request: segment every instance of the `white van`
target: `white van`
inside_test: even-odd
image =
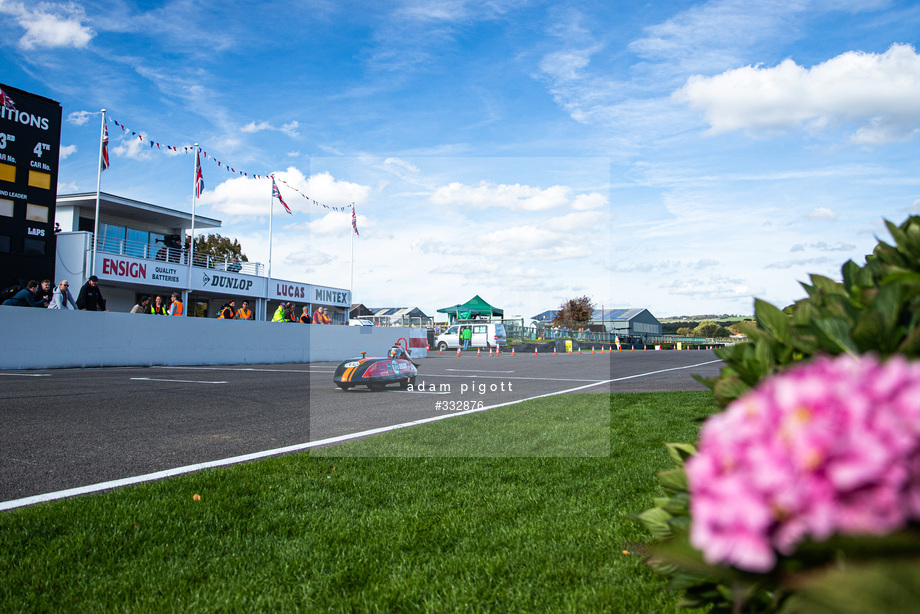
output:
[[[472,329],[470,348],[505,347],[507,339],[507,335],[504,325],[500,322],[470,322],[450,326],[447,331],[437,336],[435,340],[435,346],[440,350],[455,349],[462,346],[460,335],[461,328],[468,327]]]

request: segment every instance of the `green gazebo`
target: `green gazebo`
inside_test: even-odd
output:
[[[439,313],[449,313],[451,325],[457,321],[474,319],[481,316],[486,316],[490,319],[494,316],[503,316],[503,310],[489,304],[478,295],[464,303],[436,310]]]

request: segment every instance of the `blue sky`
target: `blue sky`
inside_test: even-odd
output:
[[[417,306],[430,313],[478,294],[510,314],[528,317],[582,294],[604,307],[647,307],[658,317],[707,313],[751,314],[755,296],[783,306],[805,295],[799,284],[812,272],[836,277],[847,258],[860,262],[885,232],[882,219],[898,222],[920,209],[917,144],[920,137],[920,7],[914,3],[860,0],[661,2],[654,3],[469,1],[339,2],[24,2],[0,0],[0,81],[61,101],[64,113],[59,193],[95,190],[100,108],[129,128],[165,145],[200,144],[210,157],[203,166],[206,189],[196,211],[223,220],[222,234],[239,238],[250,260],[267,262],[270,181],[230,174],[212,158],[254,175],[274,173],[311,198],[335,207],[355,203],[361,235],[354,242],[354,300],[372,306]],[[347,288],[351,284],[352,250],[349,215],[321,208],[279,183],[293,216],[275,208],[271,269],[276,277]],[[192,157],[169,155],[118,134],[110,122],[112,165],[102,179],[103,191],[189,211],[192,197]]]

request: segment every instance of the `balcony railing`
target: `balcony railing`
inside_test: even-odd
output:
[[[98,252],[120,255],[147,260],[158,261],[188,265],[188,254],[186,250],[163,244],[152,245],[148,243],[101,237],[98,246]],[[196,252],[193,256],[193,266],[197,267],[238,273],[256,276],[265,276],[265,265],[261,263],[240,261],[236,263],[227,258],[220,259],[210,255]]]

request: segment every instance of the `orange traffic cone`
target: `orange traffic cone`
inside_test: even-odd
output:
[[[538,350],[536,346],[535,347],[534,354],[537,355],[538,355]]]
[[[439,345],[439,355],[443,355],[443,350]]]
[[[492,357],[493,355],[493,353],[490,345],[489,350],[489,356]]]
[[[460,357],[461,355],[461,349],[462,348],[458,347],[456,357]]]
[[[513,358],[515,355],[515,350],[512,346],[511,355]]]
[[[477,352],[476,357],[481,356],[481,348],[477,348]]]
[[[556,347],[554,345],[553,350],[553,354],[556,355],[557,355]]]
[[[595,354],[595,350],[594,346],[592,346],[592,350],[591,353],[594,354]]]
[[[581,355],[582,353],[580,346],[579,346],[577,354]]]

